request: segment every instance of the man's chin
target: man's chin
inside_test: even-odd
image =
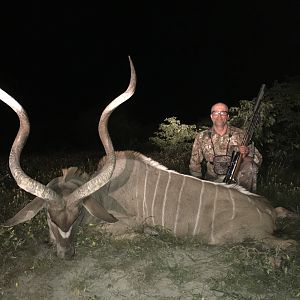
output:
[[[215,122],[214,125],[219,127],[223,127],[227,125],[226,124],[225,122]]]

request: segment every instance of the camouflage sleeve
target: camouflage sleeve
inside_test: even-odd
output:
[[[261,154],[258,150],[254,145],[254,143],[253,143],[249,145],[249,152],[248,156],[252,157],[255,163],[259,166],[262,164],[262,156]]]
[[[248,145],[249,152],[248,156],[253,158],[253,160],[259,167],[262,163],[262,155],[254,145],[254,143],[250,143],[252,144]],[[242,143],[245,133],[241,129],[231,126],[231,129],[233,133],[232,140],[233,145],[239,145]],[[238,151],[238,147],[237,149],[233,149],[233,150]]]
[[[193,145],[192,150],[189,167],[190,173],[193,176],[200,178],[202,174],[201,171],[201,163],[203,159],[202,149],[201,144],[201,133],[198,133],[195,138]]]

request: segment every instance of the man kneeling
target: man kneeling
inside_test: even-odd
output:
[[[189,167],[191,175],[207,180],[217,182],[223,182],[225,176],[227,172],[231,157],[233,151],[239,151],[242,157],[242,161],[237,178],[237,184],[242,186],[250,192],[256,192],[257,182],[257,177],[258,169],[262,162],[262,156],[253,144],[246,146],[242,145],[242,141],[245,134],[243,130],[229,125],[228,123],[229,117],[227,105],[223,103],[217,103],[212,106],[210,116],[213,124],[211,128],[197,133],[194,142]]]

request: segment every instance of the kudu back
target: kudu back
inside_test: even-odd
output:
[[[13,226],[31,219],[42,209],[46,209],[50,236],[50,240],[56,245],[57,255],[62,258],[69,258],[73,256],[75,252],[73,239],[76,232],[77,227],[87,212],[93,216],[107,222],[116,222],[117,220],[114,216],[108,213],[95,196],[95,192],[110,180],[116,163],[116,158],[112,142],[108,133],[107,124],[111,113],[122,103],[129,99],[134,93],[136,85],[136,73],[132,62],[129,56],[131,75],[129,86],[126,91],[112,101],[104,110],[101,115],[98,127],[99,135],[108,158],[102,170],[90,177],[90,176],[74,167],[62,170],[62,176],[55,178],[45,185],[35,180],[25,173],[21,167],[20,162],[21,153],[30,131],[30,124],[26,112],[18,102],[0,88],[0,99],[14,110],[19,118],[20,124],[18,132],[11,149],[9,160],[10,171],[19,187],[36,197],[13,217],[6,222],[3,226]]]

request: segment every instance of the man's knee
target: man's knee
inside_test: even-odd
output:
[[[238,184],[242,186],[248,190],[252,192],[256,192],[256,183],[257,179],[258,167],[253,161],[254,160],[244,160],[242,164],[241,165],[237,180]]]

